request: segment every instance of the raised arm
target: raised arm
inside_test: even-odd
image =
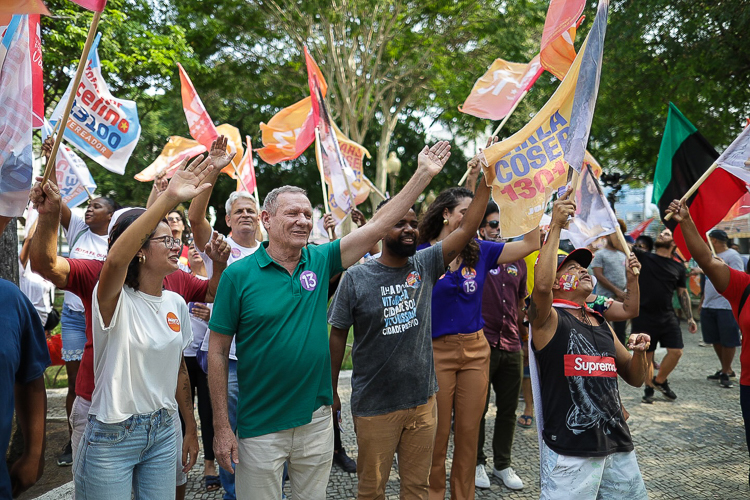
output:
[[[60,216],[61,195],[58,188],[52,181],[54,174],[45,182],[43,186],[37,183],[31,189],[30,198],[39,215],[34,236],[31,240],[29,248],[29,256],[32,270],[58,287],[63,289],[67,287],[68,279],[70,272],[70,266],[67,260],[57,255],[57,238]],[[41,181],[42,177],[36,178]]]
[[[568,190],[565,195],[554,203],[550,227],[547,240],[540,250],[534,274],[534,286],[527,315],[532,327],[534,344],[537,349],[541,349],[551,340],[555,330],[557,314],[552,307],[554,278],[556,274],[557,264],[557,252],[560,241],[560,233],[568,221],[568,217],[575,214],[575,202],[569,199],[572,190]]]
[[[347,268],[354,264],[372,248],[374,244],[384,237],[387,233],[407,212],[427,186],[433,177],[440,172],[450,156],[450,145],[445,141],[441,141],[429,148],[425,146],[418,156],[418,166],[415,173],[403,189],[387,204],[378,211],[369,222],[357,230],[342,238],[340,246],[343,267]]]
[[[491,189],[484,181],[480,181],[476,193],[458,227],[449,235],[443,240],[442,247],[444,262],[445,266],[448,266],[471,240],[476,237],[479,226],[483,218],[489,200]],[[473,162],[480,163],[477,156],[469,162],[470,168]]]
[[[214,300],[220,279],[223,272],[226,268],[228,259],[231,253],[231,248],[222,235],[215,231],[213,231],[211,239],[205,247],[204,252],[213,262],[213,271],[209,282],[205,300],[207,302],[213,302]]]
[[[154,178],[152,189],[150,193],[146,205],[147,210],[154,202],[166,189],[168,185],[169,181],[166,176],[166,172],[161,172]]]
[[[227,150],[228,139],[223,136],[219,136],[212,144],[209,153],[208,159],[215,168],[205,180],[211,187],[194,198],[189,206],[188,217],[193,235],[194,243],[197,248],[204,248],[211,238],[212,229],[206,217],[209,200],[214,186],[223,168],[231,162],[236,153],[228,153]]]
[[[723,261],[714,258],[709,247],[700,234],[691,216],[688,208],[685,203],[675,199],[669,206],[666,213],[672,213],[673,219],[679,223],[682,229],[683,236],[690,252],[695,260],[706,276],[711,282],[719,293],[724,292],[729,284],[730,278],[730,273],[729,268]]]
[[[540,229],[537,227],[525,235],[522,241],[506,243],[500,256],[497,261],[497,264],[510,263],[525,257],[535,251],[540,249]]]
[[[198,157],[188,165],[183,161],[180,169],[176,172],[164,194],[148,209],[129,226],[111,247],[101,273],[97,296],[103,321],[108,325],[113,314],[126,277],[128,266],[134,257],[151,235],[154,230],[172,208],[180,203],[189,200],[211,186],[203,182],[213,169],[208,158]]]

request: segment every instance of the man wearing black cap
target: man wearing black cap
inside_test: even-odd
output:
[[[648,333],[651,338],[651,346],[648,353],[648,372],[645,391],[642,399],[644,403],[653,404],[655,388],[661,391],[667,399],[673,401],[678,397],[670,388],[667,379],[678,363],[684,346],[679,321],[672,305],[672,298],[676,290],[682,308],[688,319],[688,328],[691,333],[697,333],[697,325],[693,318],[691,304],[686,288],[687,280],[685,266],[672,257],[676,247],[670,230],[665,228],[659,235],[654,243],[655,253],[647,253],[636,249],[635,253],[642,266],[640,277],[640,315],[632,320],[632,331]],[[657,343],[668,350],[661,363],[658,374],[654,377],[652,363]]]
[[[617,338],[608,323],[597,313],[585,306],[585,302],[593,288],[593,280],[586,270],[594,256],[585,248],[576,249],[567,256],[556,256],[561,230],[575,211],[575,204],[569,199],[569,192],[554,204],[548,240],[540,251],[528,315],[531,325],[532,346],[536,363],[532,360],[532,373],[535,379],[535,396],[540,394],[541,406],[537,407],[542,442],[540,447],[541,475],[541,498],[572,498],[581,499],[612,498],[645,499],[647,495],[620,402],[617,374],[634,387],[643,384],[646,367],[646,351],[651,340],[647,334],[632,334],[628,340],[633,356]]]
[[[711,281],[706,279],[701,312],[701,320],[703,339],[706,344],[712,344],[721,364],[721,369],[714,374],[706,377],[710,380],[719,380],[721,387],[730,388],[734,385],[730,379],[735,376],[731,366],[735,355],[736,347],[741,345],[739,327],[733,316],[731,306],[728,300],[719,294]],[[727,247],[729,239],[727,233],[721,230],[716,229],[708,233],[716,255],[730,268],[743,272],[745,267],[742,258],[738,252]]]

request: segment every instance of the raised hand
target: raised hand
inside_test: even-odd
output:
[[[53,148],[54,144],[54,140],[55,140],[53,136],[50,136],[43,142],[42,147],[42,153],[46,159],[49,159],[49,157]]]
[[[353,208],[351,214],[351,218],[354,223],[359,227],[361,227],[366,223],[366,219],[363,213],[359,210],[355,208]]]
[[[551,220],[551,225],[553,224],[563,228],[568,224],[568,218],[575,214],[576,206],[575,202],[569,198],[574,189],[569,188],[564,195],[554,202]]]
[[[210,240],[205,247],[204,252],[212,261],[226,263],[231,253],[231,248],[228,243],[221,234],[216,231],[213,231],[212,236]]]
[[[634,351],[646,352],[650,345],[650,336],[647,334],[640,333],[630,334],[627,344],[628,348]]]
[[[634,252],[631,252],[626,263],[627,271],[632,274],[637,275],[640,273],[641,265]],[[639,270],[636,272],[635,270]]]
[[[228,141],[227,137],[222,135],[217,138],[212,144],[209,153],[209,159],[216,169],[221,170],[231,162],[235,156],[236,152],[230,154],[227,149]]]
[[[168,186],[169,180],[166,175],[166,171],[161,171],[154,179],[154,189],[160,194],[164,192]]]
[[[186,158],[182,161],[179,168],[175,173],[166,189],[165,194],[178,203],[189,201],[207,189],[211,188],[211,183],[204,182],[208,175],[217,167],[212,164],[209,156],[205,157],[199,155],[188,164]]]
[[[48,179],[42,186],[42,177],[37,177],[37,181],[32,188],[29,196],[34,208],[41,214],[59,213],[61,209],[61,195],[58,187]]]
[[[329,237],[332,235],[332,238],[335,239],[336,233],[335,234],[336,223],[331,213],[325,213],[323,216],[323,222],[324,228]]]
[[[451,155],[450,151],[451,147],[447,141],[440,141],[431,147],[425,146],[418,156],[418,170],[426,170],[429,175],[433,176],[433,177],[439,173],[447,162]]]
[[[672,214],[672,218],[679,223],[690,218],[689,210],[686,204],[681,200],[673,200],[670,204],[666,211],[666,214]]]

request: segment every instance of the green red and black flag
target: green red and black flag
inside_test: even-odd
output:
[[[718,161],[719,155],[707,140],[685,116],[670,102],[667,121],[654,176],[653,202],[658,206],[661,218],[665,225],[672,230],[675,243],[686,258],[690,258],[680,227],[673,219],[665,220],[666,210],[671,202],[676,199],[681,199],[711,166]],[[687,202],[692,217],[699,231],[703,235],[721,221],[740,197],[747,192],[746,181],[723,168],[716,168],[700,186]]]

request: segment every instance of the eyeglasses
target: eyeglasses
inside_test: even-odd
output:
[[[178,216],[174,217],[167,217],[167,221],[170,222],[181,222],[182,220],[182,218]]]
[[[493,229],[497,229],[499,227],[500,221],[498,220],[489,220],[491,221],[487,221],[487,225],[491,228]]]
[[[169,236],[163,236],[161,237],[150,238],[149,240],[154,240],[156,241],[161,240],[164,244],[167,249],[171,249],[177,247],[181,245],[180,239]]]

